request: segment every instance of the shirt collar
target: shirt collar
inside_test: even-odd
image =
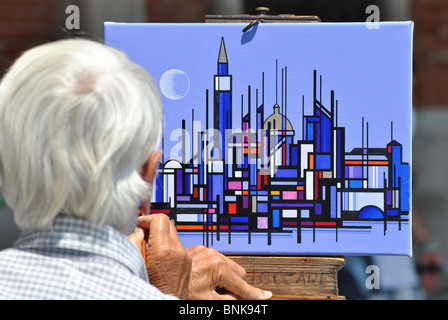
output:
[[[136,246],[123,234],[110,226],[98,224],[65,215],[58,215],[55,220],[51,229],[43,231],[28,231],[21,234],[14,246],[18,249],[29,251],[33,251],[41,254],[64,257],[87,256],[92,259],[127,268],[132,273],[147,281],[148,279],[145,266],[140,252]]]

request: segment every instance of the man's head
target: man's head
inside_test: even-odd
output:
[[[30,50],[21,56],[13,65],[0,84],[0,174],[3,192],[6,202],[13,208],[16,224],[22,229],[42,229],[50,226],[55,216],[62,212],[91,221],[108,224],[123,231],[134,218],[139,201],[149,196],[151,186],[142,178],[141,169],[150,157],[158,148],[162,134],[163,112],[158,91],[152,79],[144,69],[132,62],[121,52],[92,41],[73,39],[49,43]]]

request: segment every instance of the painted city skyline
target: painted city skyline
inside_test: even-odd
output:
[[[297,72],[297,59],[285,59],[283,54],[270,54],[270,63],[261,64],[256,70],[247,65],[242,70],[236,52],[243,51],[248,43],[241,39],[239,46],[228,46],[226,35],[213,36],[215,54],[200,59],[202,65],[215,64],[215,68],[203,68],[200,74],[208,74],[208,79],[199,85],[185,67],[174,67],[180,57],[190,62],[191,56],[179,54],[175,63],[168,61],[158,83],[164,99],[165,113],[165,132],[162,147],[164,154],[160,167],[152,203],[152,212],[167,213],[175,223],[182,240],[189,244],[202,244],[229,253],[290,253],[360,254],[365,253],[410,254],[410,129],[410,107],[405,99],[401,104],[402,115],[398,117],[392,112],[379,105],[375,116],[370,111],[357,110],[359,117],[347,105],[349,94],[355,95],[356,88],[364,90],[359,83],[344,82],[344,89],[331,80],[342,66],[334,66],[333,70],[307,67],[307,71]],[[399,92],[396,96],[383,92],[391,100],[401,97],[409,99]],[[300,58],[300,49],[288,54]],[[196,101],[187,106],[187,96]],[[175,108],[173,103],[182,103],[182,109]],[[193,94],[199,87],[203,94]],[[242,73],[248,83],[242,84]]]

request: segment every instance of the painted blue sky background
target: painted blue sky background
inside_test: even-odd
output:
[[[166,120],[165,142],[166,146],[165,155],[170,145],[169,136],[173,129],[181,128],[181,119],[186,119],[187,129],[191,129],[191,109],[195,108],[195,120],[202,120],[202,130],[205,130],[205,92],[208,88],[210,93],[209,104],[213,107],[213,77],[217,71],[217,63],[221,40],[224,36],[229,65],[229,72],[233,77],[233,128],[240,128],[240,115],[241,95],[244,95],[244,113],[247,113],[247,98],[248,84],[252,87],[252,111],[255,106],[255,90],[259,89],[259,104],[261,103],[262,73],[265,72],[265,119],[271,114],[276,100],[276,58],[279,66],[278,80],[281,85],[281,68],[287,66],[288,82],[287,95],[288,117],[296,133],[295,139],[301,139],[302,95],[305,95],[305,115],[312,115],[313,70],[323,77],[322,86],[322,103],[330,110],[330,90],[335,90],[335,98],[339,101],[338,125],[346,127],[346,152],[361,145],[361,126],[362,116],[369,125],[369,147],[384,147],[390,140],[390,121],[394,122],[394,138],[405,146],[403,152],[404,161],[410,161],[411,127],[412,32],[413,26],[411,22],[381,23],[379,29],[367,29],[365,23],[271,24],[260,24],[245,34],[241,33],[246,24],[141,24],[107,23],[105,27],[105,43],[126,52],[130,59],[143,66],[153,77],[157,84],[165,72],[171,69],[180,69],[186,73],[190,81],[190,91],[180,100],[170,100],[162,95]],[[278,100],[281,105],[281,92],[279,87]]]

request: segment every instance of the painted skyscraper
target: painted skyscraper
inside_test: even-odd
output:
[[[226,132],[226,130],[231,129],[232,125],[232,77],[229,73],[229,65],[224,40],[222,37],[217,66],[217,73],[214,77],[214,128],[219,130],[221,134]],[[223,155],[223,160],[225,160],[225,139],[222,139],[222,144],[219,146]]]

